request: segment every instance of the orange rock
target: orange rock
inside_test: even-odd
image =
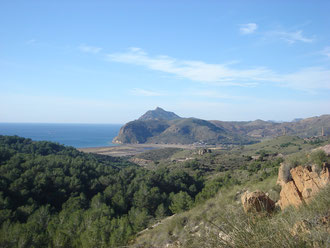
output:
[[[292,181],[282,185],[282,189],[280,193],[280,199],[278,204],[282,209],[290,205],[292,205],[297,207],[305,202],[308,203],[312,198],[316,194],[323,188],[330,183],[330,165],[325,163],[323,165],[323,169],[320,174],[320,175],[313,171],[312,171],[311,167],[305,167],[299,166],[290,170]]]
[[[258,191],[250,192],[246,192],[242,195],[241,200],[244,210],[246,213],[251,212],[257,212],[266,211],[270,213],[274,210],[275,204],[264,192],[257,190]]]
[[[300,206],[303,202],[303,200],[296,186],[293,181],[290,181],[282,186],[282,189],[280,193],[280,200],[278,201],[278,205],[279,205],[281,209],[283,209],[291,205],[295,206],[296,207]]]

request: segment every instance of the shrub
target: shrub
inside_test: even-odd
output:
[[[313,152],[312,152],[309,157],[309,163],[311,164],[315,164],[321,168],[323,163],[323,162],[327,162],[328,160],[326,153],[322,150],[317,150]]]
[[[177,213],[188,210],[193,204],[193,203],[192,199],[189,194],[183,191],[178,192],[180,193],[174,194],[172,192],[171,199],[171,203],[170,207],[169,207],[172,212],[173,213]]]

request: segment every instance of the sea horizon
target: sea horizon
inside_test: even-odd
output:
[[[112,143],[113,138],[118,134],[120,127],[124,124],[82,123],[33,123],[11,122],[0,122],[0,135],[15,135],[26,138],[29,138],[35,141],[47,141],[56,142],[60,144],[77,148],[101,147],[106,146],[116,146],[117,144]]]

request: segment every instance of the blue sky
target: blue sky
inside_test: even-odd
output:
[[[330,1],[289,0],[255,1],[186,0],[178,1],[131,1],[79,0],[19,1],[0,1],[0,122],[106,123],[123,123],[137,118],[145,112],[158,106],[186,117],[223,120],[291,120],[298,117],[308,117],[330,113]]]

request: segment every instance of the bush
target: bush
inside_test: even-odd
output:
[[[314,164],[315,164],[321,168],[323,163],[328,161],[329,159],[327,157],[326,153],[322,150],[317,150],[313,152],[312,152],[309,157],[309,163],[313,165]]]

